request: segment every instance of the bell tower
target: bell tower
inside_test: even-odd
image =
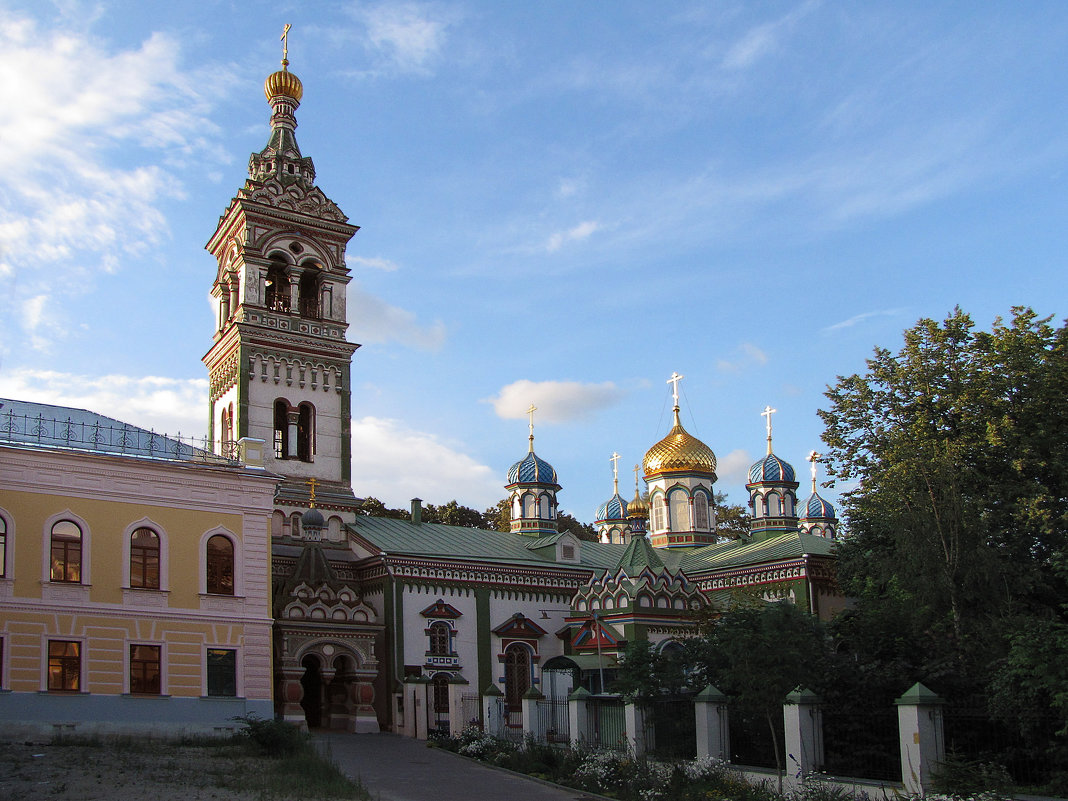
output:
[[[351,438],[351,357],[359,345],[347,341],[346,286],[352,278],[345,262],[346,246],[358,229],[316,185],[313,159],[303,156],[296,141],[296,112],[304,92],[299,78],[288,70],[287,41],[284,33],[282,68],[268,77],[263,88],[271,109],[270,134],[266,147],[250,156],[247,180],[231,201],[206,247],[219,264],[210,294],[217,322],[212,345],[203,359],[209,374],[210,433],[217,453],[231,451],[242,436],[265,440],[265,468],[284,477],[277,494],[272,534],[298,537],[300,512],[309,505],[308,481],[318,484],[317,507],[324,512],[335,508],[348,523],[355,507],[350,474]]]

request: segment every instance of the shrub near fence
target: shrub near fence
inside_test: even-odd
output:
[[[692,696],[668,697],[651,699],[642,704],[644,722],[645,750],[649,755],[668,760],[693,759],[696,755],[696,720]]]
[[[730,737],[730,763],[737,765],[768,768],[777,768],[776,749],[766,717],[763,712],[732,703],[728,705]],[[781,712],[771,718],[778,738],[778,750],[783,750],[785,741],[783,716]]]

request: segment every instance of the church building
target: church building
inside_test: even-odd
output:
[[[267,145],[249,159],[248,174],[206,245],[216,264],[210,287],[216,323],[204,361],[209,377],[209,448],[156,458],[78,450],[0,431],[0,689],[28,693],[15,705],[0,692],[0,720],[34,707],[34,721],[92,718],[109,695],[135,701],[145,694],[241,699],[243,710],[262,711],[310,728],[403,732],[417,737],[444,725],[460,697],[465,718],[478,719],[484,698],[498,696],[510,726],[520,727],[521,699],[532,692],[560,698],[577,685],[605,692],[627,643],[645,639],[663,650],[693,631],[692,612],[724,603],[737,590],[795,603],[826,619],[844,605],[834,579],[835,512],[815,491],[799,505],[793,467],[772,453],[768,409],[768,453],[748,472],[752,531],[740,540],[718,535],[714,496],[716,455],[680,423],[677,374],[672,374],[674,425],[636,467],[634,499],[624,501],[615,475],[612,497],[596,511],[597,543],[557,530],[557,494],[566,482],[535,449],[533,405],[526,451],[502,476],[511,515],[510,532],[490,531],[423,522],[421,500],[413,499],[410,521],[360,515],[351,472],[352,357],[360,345],[348,341],[346,248],[359,229],[317,185],[315,167],[296,142],[297,112],[304,90],[285,57],[264,85],[271,112]],[[35,487],[50,462],[75,475],[100,463],[122,476],[117,484],[85,480]],[[213,584],[211,564],[221,536],[234,552],[229,586]],[[174,476],[174,491],[148,499],[156,475]],[[138,584],[147,559],[157,577],[150,588]],[[77,546],[83,572],[65,572]],[[225,719],[221,713],[188,719],[199,725]],[[162,677],[146,685],[135,677],[153,669]],[[57,418],[90,413],[57,409]]]

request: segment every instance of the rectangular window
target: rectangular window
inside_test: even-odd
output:
[[[7,525],[4,518],[0,515],[0,578],[7,577],[6,568],[6,555],[7,533]]]
[[[48,691],[80,691],[81,658],[81,643],[69,641],[48,641]]]
[[[130,694],[153,694],[157,695],[161,693],[161,645],[130,645]]]
[[[236,670],[236,650],[230,649],[218,649],[208,648],[207,653],[207,695],[214,696],[235,697],[237,693]]]

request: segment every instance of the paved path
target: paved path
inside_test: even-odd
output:
[[[390,733],[356,734],[318,732],[313,737],[320,750],[326,751],[347,775],[362,782],[375,801],[573,801],[592,798],[580,791],[561,788],[488,767],[437,748],[428,748],[424,742]]]

